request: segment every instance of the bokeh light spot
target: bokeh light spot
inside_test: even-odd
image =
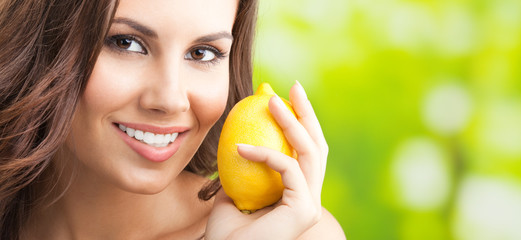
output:
[[[517,183],[506,179],[494,178],[488,178],[473,176],[464,180],[460,190],[459,198],[456,204],[455,225],[454,235],[456,239],[467,240],[488,240],[492,239],[513,240],[521,240],[521,186]]]
[[[432,141],[426,138],[415,138],[407,141],[399,148],[392,167],[392,175],[396,182],[398,194],[402,202],[406,207],[417,210],[428,210],[441,207],[445,202],[449,192],[450,182],[448,171],[444,158],[444,154],[438,145]]]
[[[456,84],[444,84],[434,88],[426,95],[422,109],[423,119],[426,125],[435,132],[442,135],[450,135],[460,132],[467,124],[471,114],[472,107],[472,103],[470,95],[465,88]]]

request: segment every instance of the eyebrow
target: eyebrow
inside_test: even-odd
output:
[[[158,34],[153,30],[148,27],[141,24],[131,19],[125,18],[115,18],[113,21],[113,23],[124,24],[134,29],[135,30],[140,32],[145,35],[150,37],[157,38],[158,36]]]
[[[218,32],[207,35],[198,38],[193,42],[200,43],[211,42],[224,38],[229,39],[233,41],[233,37],[232,34],[226,31],[220,31],[222,32]]]
[[[123,24],[124,24],[145,35],[150,37],[157,38],[158,34],[153,30],[148,27],[128,18],[115,18],[112,23]],[[201,43],[212,42],[217,40],[223,38],[229,39],[233,41],[233,35],[230,33],[226,31],[221,31],[219,32],[218,32],[207,35],[198,38],[193,42],[197,43]]]

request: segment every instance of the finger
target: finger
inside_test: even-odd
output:
[[[285,197],[294,197],[297,195],[304,195],[310,193],[304,176],[296,160],[286,155],[275,150],[260,146],[255,146],[244,144],[238,144],[238,152],[242,157],[255,162],[264,162],[272,169],[280,173],[283,184],[285,188]]]
[[[252,236],[252,233],[262,233],[263,239],[294,239],[313,224],[317,216],[314,210],[320,208],[312,197],[303,174],[296,160],[284,154],[266,147],[258,146],[259,147],[243,144],[238,144],[237,152],[243,157],[252,161],[266,163],[267,166],[280,173],[285,187],[282,199],[279,203],[270,209],[262,209],[252,214],[259,214],[256,216],[246,215],[249,217],[255,217],[255,221],[236,229],[233,233],[231,237],[237,237],[243,240],[244,236]],[[265,229],[269,229],[268,233]]]
[[[310,137],[306,129],[298,121],[293,115],[287,108],[281,99],[277,96],[273,96],[269,102],[269,109],[272,115],[278,124],[281,128],[286,138],[291,145],[297,152],[300,158],[315,153],[313,151],[316,147],[314,141]]]
[[[285,136],[288,141],[297,152],[300,166],[316,201],[320,201],[320,193],[324,175],[323,168],[321,165],[321,153],[319,148],[302,124],[295,118],[282,102],[278,96],[275,96],[270,99],[269,107],[272,114],[284,133]]]
[[[323,133],[322,129],[311,104],[307,97],[304,89],[300,83],[297,80],[290,91],[290,100],[297,115],[298,120],[304,127],[308,132],[311,137],[320,149],[321,153],[321,168],[323,173],[325,173],[326,162],[327,160],[328,146]]]
[[[290,90],[290,100],[297,116],[298,121],[304,126],[309,133],[313,140],[318,144],[325,142],[325,140],[320,124],[318,120],[311,104],[304,89],[300,83],[297,80]]]
[[[320,172],[318,177],[319,179],[311,184],[312,191],[319,195],[321,191],[326,169],[328,150],[328,146],[321,128],[320,124],[311,104],[304,89],[300,83],[297,80],[290,90],[290,100],[297,115],[298,120],[304,127],[319,149],[320,158],[311,160],[310,162],[303,162],[301,165],[305,172],[310,171],[314,171],[318,168]]]

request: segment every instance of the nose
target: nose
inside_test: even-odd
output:
[[[140,106],[144,109],[149,112],[165,114],[170,114],[189,111],[190,103],[188,97],[188,89],[182,78],[181,68],[179,63],[170,62],[169,64],[156,64],[156,67],[152,67],[145,82],[145,89],[140,98]]]

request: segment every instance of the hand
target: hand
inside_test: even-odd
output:
[[[321,218],[322,211],[321,202],[321,192],[326,166],[328,147],[317,118],[302,86],[298,82],[290,89],[290,100],[297,115],[296,119],[284,105],[279,97],[275,96],[270,99],[269,106],[270,112],[282,129],[287,139],[298,154],[298,161],[282,153],[265,147],[244,145],[238,146],[238,151],[241,156],[251,161],[264,162],[270,167],[281,174],[282,180],[285,187],[281,200],[274,205],[257,211],[248,215],[241,213],[235,206],[232,201],[222,190],[217,194],[212,212],[207,224],[206,239],[295,239],[318,222]]]

